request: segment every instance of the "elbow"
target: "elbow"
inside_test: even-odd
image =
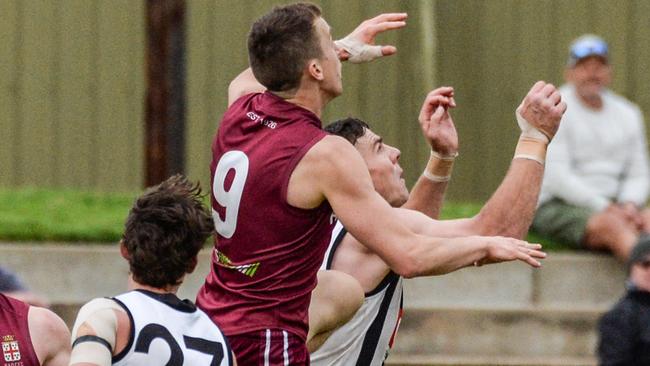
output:
[[[400,262],[393,267],[393,271],[403,278],[414,278],[422,275],[423,271],[423,266],[418,256],[406,254],[404,254],[401,258]]]

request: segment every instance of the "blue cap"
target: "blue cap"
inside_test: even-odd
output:
[[[592,56],[598,56],[602,58],[606,61],[608,60],[608,44],[601,38],[592,34],[586,34],[573,41],[569,49],[569,57],[567,62],[567,66],[572,67],[580,60]]]

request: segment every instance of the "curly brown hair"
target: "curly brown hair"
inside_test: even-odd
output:
[[[369,128],[369,126],[366,122],[356,118],[349,117],[335,121],[324,127],[324,130],[331,134],[336,135],[343,137],[355,146],[357,140],[363,136]]]
[[[254,23],[248,37],[248,43],[249,61],[255,78],[270,91],[287,91],[295,89],[299,86],[303,70],[307,62],[311,59],[321,57],[322,53],[319,37],[314,26],[314,22],[321,14],[321,9],[316,5],[308,3],[298,3],[274,8],[270,12],[259,19]]]
[[[179,285],[184,275],[192,271],[196,263],[196,257],[206,240],[214,231],[214,225],[211,215],[202,202],[201,188],[198,183],[194,184],[181,175],[175,175],[156,186],[147,189],[144,194],[137,198],[127,217],[122,242],[128,254],[127,258],[134,280],[139,283],[158,288],[162,288],[169,285]]]

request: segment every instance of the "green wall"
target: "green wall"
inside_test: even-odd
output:
[[[382,36],[378,42],[398,45],[398,55],[365,65],[344,64],[344,95],[331,103],[324,117],[325,121],[350,115],[365,119],[392,144],[402,149],[401,162],[411,183],[419,175],[429,153],[422,140],[416,118],[426,92],[438,85],[453,85],[456,89],[458,108],[453,114],[461,137],[461,150],[448,197],[455,200],[480,200],[488,197],[506,172],[518,134],[513,111],[530,86],[540,78],[560,85],[569,41],[584,32],[601,33],[610,43],[615,72],[613,89],[639,103],[644,111],[650,111],[650,75],[647,71],[650,60],[650,0],[604,1],[457,0],[453,1],[330,1],[319,1],[336,37],[344,36],[362,20],[384,11],[408,11],[408,28]],[[134,190],[143,183],[144,51],[144,2],[124,0],[0,0],[0,114],[0,186],[66,186],[107,190]],[[246,35],[252,21],[278,1],[225,1],[187,0],[187,174],[209,185],[210,142],[226,105],[226,89],[230,80],[246,67]]]

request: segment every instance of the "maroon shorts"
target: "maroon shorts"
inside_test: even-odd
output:
[[[262,366],[309,366],[309,354],[304,341],[299,337],[290,332],[277,329],[267,329],[243,334],[231,335],[227,337],[229,343],[235,355],[238,365],[247,366],[253,366],[257,365]]]

